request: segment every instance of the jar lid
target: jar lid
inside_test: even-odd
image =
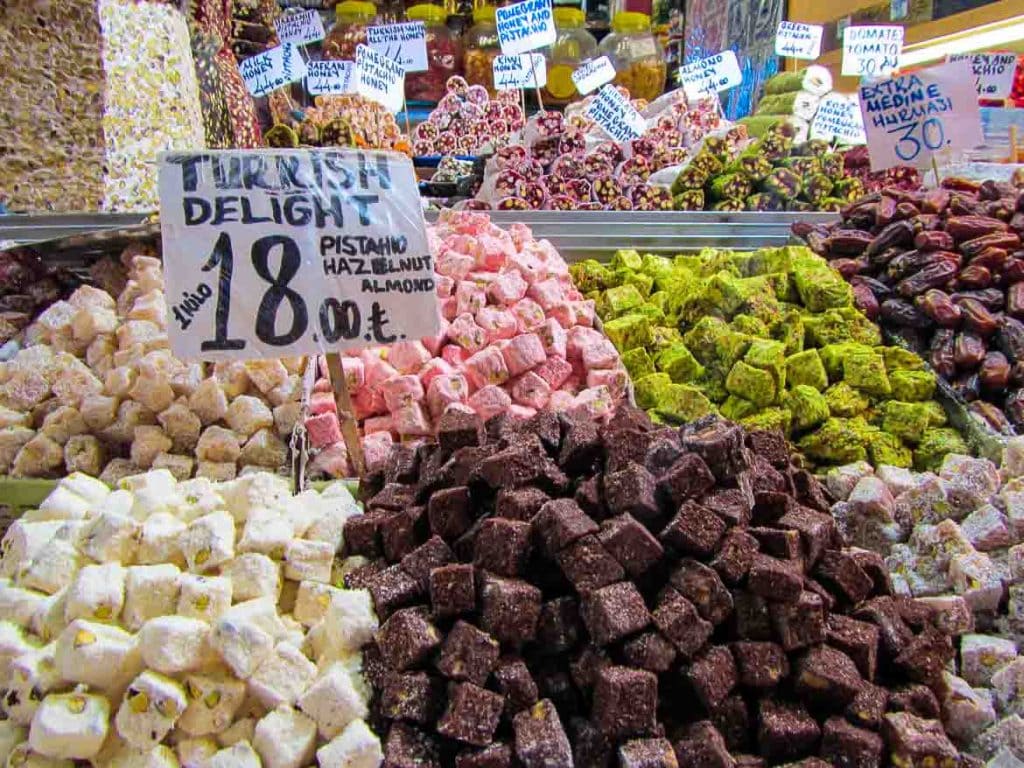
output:
[[[571,7],[555,7],[553,11],[554,19],[557,27],[575,28],[582,27],[585,22],[585,15],[583,11],[577,8]]]
[[[638,12],[619,12],[613,17],[612,24],[613,31],[621,33],[630,33],[650,31],[650,15]]]
[[[362,20],[371,20],[376,14],[376,8],[374,4],[365,0],[345,0],[335,6],[336,15],[351,18]]]
[[[414,21],[422,21],[433,24],[444,24],[447,17],[445,10],[441,7],[430,3],[420,3],[409,8],[406,13],[408,19]]]
[[[490,6],[484,6],[476,9],[473,12],[473,19],[474,23],[487,22],[495,23],[496,15],[495,8]]]

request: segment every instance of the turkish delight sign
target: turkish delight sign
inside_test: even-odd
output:
[[[404,84],[405,70],[402,65],[365,45],[358,44],[356,55],[356,90],[360,95],[384,105],[392,113],[402,110],[404,102]]]
[[[421,21],[414,21],[405,23],[369,26],[367,30],[367,43],[372,49],[403,66],[406,73],[428,71],[428,61],[425,24]]]
[[[556,36],[551,0],[522,0],[524,1],[496,9],[496,24],[502,53],[506,55],[514,55],[528,52],[554,44]]]
[[[290,43],[296,45],[302,45],[323,40],[325,36],[325,30],[319,13],[315,10],[308,10],[295,13],[290,13],[280,16],[274,23],[277,34],[281,44]]]
[[[842,76],[879,77],[888,75],[899,68],[904,39],[904,27],[895,25],[867,25],[863,26],[847,26],[843,32]]]
[[[306,85],[308,91],[311,95],[355,93],[355,65],[353,61],[335,60],[309,61]]]
[[[810,137],[827,141],[837,140],[840,144],[849,145],[865,144],[867,142],[859,99],[854,93],[848,95],[834,92],[824,96],[819,103],[810,128]]]
[[[823,33],[823,26],[785,21],[781,21],[778,27],[775,42],[775,55],[791,58],[813,60],[819,58]]]
[[[606,55],[583,63],[574,71],[571,77],[579,93],[585,95],[598,88],[614,80],[616,72],[614,66]]]
[[[182,359],[218,361],[316,354],[437,335],[440,327],[433,268],[414,170],[410,159],[395,153],[343,149],[232,151],[166,153],[160,158],[159,187],[169,334],[173,352]]]
[[[742,83],[742,75],[736,55],[732,50],[727,50],[713,56],[685,65],[682,69],[682,84],[688,98],[699,98],[704,95],[727,90]]]
[[[493,60],[493,77],[495,90],[508,90],[530,88],[543,88],[547,82],[546,60],[543,55],[530,53],[513,56],[498,55]]]
[[[957,54],[949,56],[949,62],[964,60],[970,61],[974,77],[976,91],[981,98],[998,100],[1009,98],[1012,88],[1017,65],[1017,56],[1012,53],[980,53],[978,54]]]
[[[966,61],[959,61],[861,86],[860,91],[861,108],[866,131],[872,170],[876,171],[899,165],[927,167],[934,159],[974,148],[983,142],[979,109],[970,66]]]
[[[251,57],[241,62],[239,68],[247,89],[255,97],[263,96],[283,86],[300,80],[306,76],[308,69],[296,46],[287,43]]]
[[[613,85],[608,84],[601,88],[587,110],[587,115],[591,118],[614,140],[620,142],[641,137],[646,131],[646,123],[643,117]]]

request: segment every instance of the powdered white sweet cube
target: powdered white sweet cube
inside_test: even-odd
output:
[[[241,552],[258,552],[280,560],[284,555],[286,545],[292,540],[294,533],[290,522],[281,509],[256,508],[251,511],[246,521],[238,547]]]
[[[254,510],[275,510],[283,513],[287,508],[292,494],[288,479],[271,473],[261,471],[248,475],[233,482],[222,485],[219,489],[223,496],[228,510],[239,524],[243,524]]]
[[[17,575],[17,581],[22,586],[53,594],[70,584],[81,565],[81,555],[70,542],[53,538],[41,552],[37,552],[29,561],[23,563]]]
[[[135,637],[122,629],[111,625],[78,619],[69,624],[57,639],[56,656],[57,665],[62,677],[70,682],[83,683],[102,690],[112,691],[127,683],[140,671],[142,660]]]
[[[142,519],[155,512],[165,510],[178,495],[176,491],[177,482],[173,475],[167,470],[153,470],[124,478],[117,484],[120,489],[131,491],[135,500],[133,506],[133,516]]]
[[[260,553],[250,552],[241,554],[221,567],[221,574],[230,580],[232,587],[232,598],[236,603],[264,597],[277,601],[282,586],[281,565]]]
[[[203,738],[188,738],[178,740],[175,748],[177,757],[181,768],[205,768],[208,759],[219,751],[218,744],[211,738],[205,737]]]
[[[0,550],[4,553],[0,563],[0,577],[13,577],[19,569],[50,541],[62,525],[61,521],[30,522],[21,517],[10,524],[0,543]]]
[[[248,741],[242,741],[219,751],[207,761],[207,768],[261,768],[261,763],[258,755]]]
[[[343,591],[328,584],[315,581],[302,581],[298,588],[293,614],[294,618],[306,627],[311,627],[318,623],[326,616],[334,595]]]
[[[186,709],[188,702],[184,688],[179,682],[148,669],[132,681],[127,690],[115,717],[115,724],[118,734],[134,748],[142,750],[150,749],[161,742]]]
[[[315,520],[320,516],[321,495],[314,490],[307,490],[299,493],[289,499],[284,514],[291,524],[295,537],[302,537]]]
[[[20,725],[28,725],[39,705],[40,698],[59,687],[61,682],[55,661],[55,646],[52,644],[16,657],[10,663],[5,695],[3,699],[3,708],[9,718]]]
[[[318,749],[316,755],[320,768],[379,768],[383,761],[383,751],[379,740],[362,718],[353,721],[338,735],[327,744]]]
[[[10,721],[0,721],[0,764],[7,765],[8,758],[15,748],[15,747],[27,739],[28,732],[27,728],[21,727]]]
[[[189,396],[188,405],[190,410],[199,417],[203,425],[208,425],[223,419],[227,412],[228,403],[226,394],[216,379],[210,377],[202,381]]]
[[[31,627],[31,631],[45,642],[55,638],[62,632],[65,626],[64,615],[64,607],[66,602],[67,588],[47,598],[45,604],[41,605],[39,610],[33,618]]]
[[[197,478],[179,483],[178,490],[182,498],[182,503],[174,511],[177,516],[186,523],[224,507],[225,502],[219,491],[219,487],[206,478]]]
[[[210,633],[210,625],[198,619],[171,615],[152,618],[144,624],[139,632],[139,643],[143,659],[147,666],[165,674],[175,674],[198,670],[208,658],[207,644]]]
[[[43,593],[14,586],[5,578],[3,583],[0,587],[0,616],[25,628],[30,629],[34,618],[44,605],[48,596]]]
[[[312,762],[316,741],[316,723],[303,713],[287,706],[282,706],[270,712],[257,722],[252,742],[262,761],[265,768],[301,768]]]
[[[137,561],[141,564],[171,563],[184,567],[185,561],[181,548],[181,538],[188,526],[171,513],[162,512],[149,516],[143,524],[137,554]]]
[[[149,619],[174,613],[178,601],[180,572],[177,566],[169,564],[134,566],[127,568],[125,583],[125,599],[122,617],[124,624],[133,631],[138,631]]]
[[[102,621],[117,621],[124,604],[125,594],[126,569],[118,563],[107,563],[100,565],[86,565],[77,574],[68,591],[65,606],[65,618],[68,623],[80,618]]]
[[[378,621],[374,609],[371,596],[367,590],[350,590],[346,589],[333,593],[323,624],[329,642],[326,652],[338,656],[354,652],[371,640],[378,627]]]
[[[37,648],[38,644],[27,634],[24,628],[12,622],[5,620],[0,620],[0,680],[7,680],[9,664],[16,658]]]
[[[340,733],[353,720],[366,717],[368,710],[365,702],[355,686],[348,669],[340,663],[334,663],[314,682],[298,700],[298,707],[316,722],[319,734],[325,738],[332,738]]]
[[[285,632],[285,628],[277,614],[275,601],[264,598],[240,603],[230,608],[215,622],[210,642],[211,646],[239,678],[244,679],[250,677],[257,667],[272,653],[276,639]]]
[[[158,745],[149,750],[141,751],[133,749],[124,742],[119,742],[108,758],[102,761],[98,759],[94,762],[98,765],[103,765],[107,768],[181,768],[173,750],[165,745]],[[108,740],[107,744],[112,743]]]
[[[329,495],[325,493],[321,494],[320,514],[305,533],[304,538],[331,543],[337,552],[341,548],[345,521],[353,515],[359,513],[359,508],[346,489],[342,488],[343,492],[339,492]]]
[[[123,564],[129,564],[134,561],[141,526],[136,519],[112,512],[103,512],[88,524],[80,546],[81,552],[96,562],[119,562]]]
[[[91,505],[98,505],[109,497],[112,492],[109,487],[97,479],[81,473],[73,473],[59,481],[58,486],[67,490],[85,500]]]
[[[285,574],[286,578],[298,581],[317,581],[326,583],[330,582],[335,549],[334,545],[328,542],[293,539],[285,546]]]
[[[190,736],[203,736],[221,731],[231,723],[243,701],[246,688],[245,683],[226,676],[191,675],[186,678],[185,685],[188,696],[188,705],[177,724],[177,729]]]
[[[199,619],[208,623],[214,622],[230,608],[232,599],[232,584],[227,578],[219,576],[200,576],[189,573],[182,573],[179,580],[180,594],[176,611],[180,615]]]
[[[272,709],[282,704],[293,704],[309,687],[316,677],[317,670],[315,665],[306,658],[299,649],[290,643],[280,642],[256,669],[248,681],[250,691],[268,708]]]
[[[181,538],[181,548],[191,571],[203,572],[223,564],[234,556],[235,527],[233,518],[227,512],[218,511],[194,520],[189,526]]]
[[[43,700],[32,719],[29,734],[29,744],[33,750],[49,757],[69,759],[88,759],[98,753],[108,732],[110,712],[110,705],[105,697],[81,692],[67,694],[50,694]]]

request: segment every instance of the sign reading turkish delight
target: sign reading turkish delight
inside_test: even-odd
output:
[[[687,97],[693,99],[732,88],[742,83],[742,75],[735,52],[727,50],[713,56],[705,58],[684,66],[681,71],[682,83]]]
[[[583,63],[574,71],[571,77],[579,93],[585,95],[614,80],[616,73],[614,66],[606,55]]]
[[[311,95],[338,94],[355,93],[355,77],[356,71],[354,62],[341,60],[321,60],[309,62],[306,84],[307,90]]]
[[[271,150],[231,150],[165,154],[160,158],[159,189],[169,335],[174,355],[187,360],[231,360],[317,354],[437,335],[440,326],[433,268],[413,165],[408,158],[394,153],[345,149]]]
[[[239,68],[247,89],[255,97],[263,96],[283,86],[300,80],[307,75],[308,68],[296,46],[287,43],[251,57],[241,62]]]
[[[960,60],[860,87],[860,101],[866,131],[872,170],[877,171],[899,165],[907,165],[921,168],[929,166],[933,159],[974,148],[983,142],[980,114],[970,64]]]
[[[404,103],[404,84],[405,70],[402,65],[367,46],[358,44],[356,55],[356,92],[365,97],[381,104],[393,113],[401,110]]]
[[[619,91],[615,86],[608,84],[601,88],[587,110],[587,115],[591,118],[615,141],[622,142],[641,137],[646,131],[646,123],[643,117]]]
[[[280,16],[274,23],[279,40],[283,44],[304,45],[325,39],[325,30],[319,12],[315,10],[307,10],[296,13],[290,13]]]
[[[866,25],[864,26],[847,26],[843,32],[842,75],[864,77],[882,77],[890,74],[899,67],[904,39],[904,27],[896,25]]]
[[[1017,56],[1012,53],[981,53],[977,54],[957,54],[947,57],[950,62],[966,60],[971,63],[977,93],[981,98],[997,100],[1009,98],[1012,88],[1017,65]]]
[[[496,24],[502,53],[506,55],[525,53],[554,44],[556,36],[551,0],[522,0],[524,1],[496,9]]]
[[[370,48],[400,64],[407,73],[428,71],[428,57],[426,43],[426,31],[424,21],[414,21],[405,23],[369,26],[367,30],[367,42]]]
[[[493,60],[493,77],[495,90],[508,90],[530,88],[543,88],[547,82],[546,60],[543,55],[530,53],[513,56],[498,55]]]
[[[781,21],[778,27],[775,42],[775,55],[791,58],[813,60],[819,58],[823,33],[823,26],[785,21]]]
[[[848,95],[834,92],[824,96],[819,103],[810,128],[810,137],[827,141],[837,140],[840,144],[849,145],[865,144],[867,140],[859,100],[855,94]]]

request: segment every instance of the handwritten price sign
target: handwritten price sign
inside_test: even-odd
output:
[[[736,55],[732,50],[727,50],[714,56],[699,60],[682,68],[682,82],[687,98],[699,98],[705,95],[727,90],[742,83],[742,75]]]
[[[970,62],[974,76],[976,91],[980,97],[988,99],[1004,99],[1009,98],[1012,88],[1017,65],[1017,55],[1010,53],[981,53],[979,54],[957,54],[949,56],[948,61],[952,62],[966,60]]]
[[[643,117],[613,85],[608,84],[602,87],[588,108],[586,113],[615,141],[621,142],[640,137],[646,132],[646,123]]]
[[[819,25],[812,25],[786,21],[781,21],[778,27],[775,42],[775,55],[791,58],[813,60],[819,58],[823,33],[823,27]]]
[[[614,80],[616,72],[614,66],[606,55],[584,63],[574,71],[571,77],[579,93],[585,95],[598,88]]]
[[[428,61],[425,24],[421,21],[367,27],[367,42],[370,48],[403,66],[406,73],[428,71]]]
[[[850,145],[865,144],[867,140],[859,100],[856,95],[847,95],[833,92],[822,98],[818,105],[810,130],[810,138],[828,141],[836,140],[841,144]]]
[[[159,186],[170,338],[173,352],[182,359],[225,360],[306,355],[436,335],[440,326],[432,264],[412,161],[392,153],[349,150],[232,150],[166,154],[161,158]]]
[[[355,62],[338,60],[309,61],[307,79],[307,90],[311,95],[332,94],[346,94],[355,92]]]
[[[506,55],[525,53],[554,44],[556,36],[551,0],[522,0],[524,1],[496,9],[496,24],[502,53]]]
[[[384,105],[391,112],[401,111],[404,101],[404,85],[405,69],[401,64],[377,52],[365,45],[358,44],[356,55],[356,90],[360,95]]]
[[[239,68],[247,89],[255,97],[263,96],[279,88],[302,79],[307,73],[307,66],[295,46],[291,44],[284,44],[242,61]]]
[[[899,67],[904,39],[904,28],[900,26],[868,25],[870,26],[847,26],[843,32],[842,75],[868,77],[882,77],[890,74]]]
[[[860,87],[860,101],[866,131],[872,170],[876,171],[899,165],[927,167],[936,156],[972,149],[983,142],[979,109],[971,75],[971,66],[961,60]]]
[[[274,22],[280,43],[290,43],[296,45],[303,45],[325,39],[325,32],[320,15],[315,9],[283,15]]]
[[[543,88],[547,82],[546,60],[543,55],[530,53],[513,56],[498,55],[493,62],[493,77],[495,89],[500,90],[509,90],[531,88]]]

